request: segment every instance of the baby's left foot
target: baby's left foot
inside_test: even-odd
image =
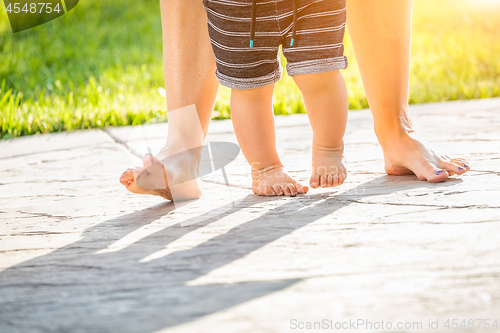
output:
[[[325,187],[334,187],[343,184],[347,176],[347,171],[345,163],[345,159],[343,155],[344,145],[332,148],[319,146],[320,145],[313,144],[312,155],[312,174],[310,180],[310,184],[312,188]]]

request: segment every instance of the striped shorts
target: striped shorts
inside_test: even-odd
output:
[[[347,68],[347,59],[344,55],[343,41],[346,18],[346,0],[203,0],[206,11],[209,34],[217,65],[216,75],[221,85],[236,89],[249,89],[262,87],[279,81],[282,74],[279,53],[280,44],[287,62],[286,68],[288,75],[312,74],[339,70]]]

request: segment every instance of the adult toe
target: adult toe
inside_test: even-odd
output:
[[[120,177],[120,183],[124,185],[128,185],[128,183],[134,180],[134,175],[132,169],[128,169],[122,173]]]
[[[460,175],[466,172],[468,170],[467,169],[458,163],[453,162],[449,161],[442,161],[439,165],[441,168],[446,169],[446,170],[450,176],[456,174]]]
[[[446,169],[441,168],[437,168],[434,164],[427,162],[423,167],[420,172],[416,173],[417,177],[422,180],[426,180],[432,183],[442,182],[449,178],[449,174]]]
[[[468,161],[466,159],[462,158],[453,158],[449,160],[451,161],[450,162],[454,163],[460,166],[461,166],[466,169],[466,171],[470,170],[470,165]]]

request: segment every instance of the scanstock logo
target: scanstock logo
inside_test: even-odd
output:
[[[75,7],[78,4],[79,0],[38,0],[34,1],[24,0],[4,0],[5,6],[13,33],[14,33],[29,29],[53,20],[65,14]]]

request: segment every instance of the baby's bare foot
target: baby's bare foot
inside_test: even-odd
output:
[[[309,188],[298,183],[286,173],[281,165],[273,165],[262,169],[252,171],[252,177],[253,181],[252,185],[252,189],[255,194],[263,196],[295,196],[298,194],[306,194]]]
[[[312,188],[325,187],[334,187],[343,184],[347,176],[347,171],[343,154],[344,147],[343,143],[341,146],[331,148],[319,146],[320,145],[313,144],[312,157],[312,174],[310,180],[310,184]]]

